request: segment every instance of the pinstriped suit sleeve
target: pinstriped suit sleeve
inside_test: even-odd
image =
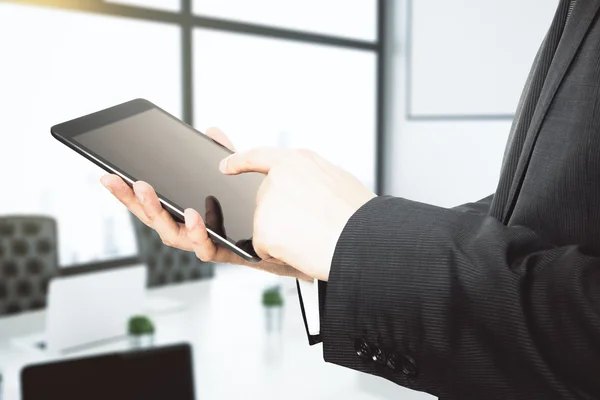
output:
[[[310,345],[321,343],[320,324],[315,324],[314,319],[321,320],[321,313],[326,295],[327,282],[319,281],[316,289],[307,288],[308,284],[297,281],[297,288],[302,315],[308,339]],[[484,215],[488,213],[494,194],[491,195],[476,202],[468,203],[456,207],[453,209],[462,212],[469,212]],[[314,295],[318,298],[319,307],[314,307],[314,301],[309,301]]]
[[[495,219],[481,214],[442,208],[393,197],[378,197],[363,206],[348,222],[337,244],[321,315],[321,336],[326,361],[386,378],[400,385],[446,398],[526,399],[588,399],[600,397],[600,259],[584,246],[554,247],[525,227],[507,227]],[[396,361],[394,366],[356,355],[364,352],[361,343],[366,343],[372,351]]]
[[[454,210],[462,212],[469,212],[484,215],[488,213],[494,196],[493,194],[486,197],[476,202],[468,203],[453,208]]]

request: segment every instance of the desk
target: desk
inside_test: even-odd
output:
[[[158,345],[180,342],[190,342],[193,346],[196,399],[291,399],[305,400],[320,399],[349,399],[373,400],[385,398],[424,399],[420,395],[398,387],[382,379],[365,375],[359,378],[358,372],[323,362],[321,345],[308,346],[295,290],[292,285],[286,285],[283,329],[280,333],[267,334],[261,297],[263,287],[274,279],[263,272],[237,267],[219,267],[215,279],[150,290],[148,296],[174,299],[186,304],[181,310],[151,316],[157,326],[156,341]],[[43,331],[45,312],[39,311],[8,318],[0,319],[0,368],[4,376],[4,400],[20,399],[20,370],[24,365],[45,360],[44,354],[15,347],[10,338]],[[99,353],[127,348],[127,342],[123,341],[79,352],[75,356]]]

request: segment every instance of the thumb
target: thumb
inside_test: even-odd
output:
[[[292,155],[290,149],[264,148],[257,148],[245,152],[233,154],[221,161],[219,168],[223,174],[234,175],[246,172],[258,172],[268,174],[270,169]]]

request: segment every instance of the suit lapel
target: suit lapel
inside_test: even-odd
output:
[[[523,182],[532,152],[543,122],[554,98],[588,31],[597,14],[600,7],[600,0],[579,0],[573,10],[558,46],[533,115],[517,167],[506,205],[503,222],[508,224]]]

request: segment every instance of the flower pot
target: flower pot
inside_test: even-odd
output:
[[[266,331],[270,333],[273,332],[279,332],[282,330],[283,322],[283,306],[264,306],[265,314]]]
[[[142,335],[131,335],[129,336],[130,346],[133,348],[145,348],[150,347],[154,345],[154,334],[144,334]]]

